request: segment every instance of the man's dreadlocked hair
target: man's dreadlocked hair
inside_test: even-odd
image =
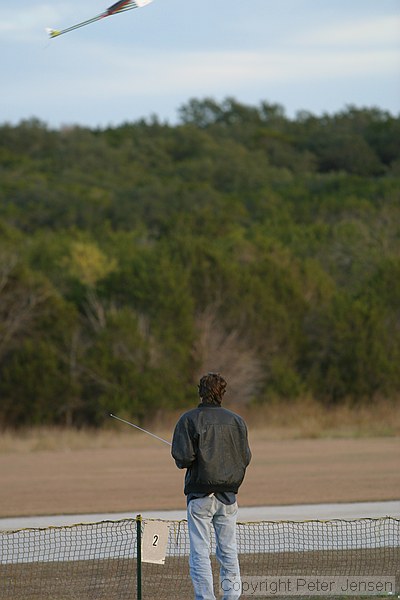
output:
[[[198,387],[200,397],[204,403],[213,404],[218,406],[221,405],[223,395],[225,394],[227,383],[222,377],[219,373],[213,373],[211,372],[201,378]]]

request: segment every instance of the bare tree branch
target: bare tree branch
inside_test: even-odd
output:
[[[13,342],[19,337],[28,333],[32,324],[38,313],[38,308],[44,304],[48,300],[51,295],[50,290],[29,284],[24,284],[15,277],[13,275],[18,262],[16,255],[3,255],[0,260],[0,360],[4,357]]]
[[[198,331],[198,337],[193,352],[199,364],[199,372],[195,375],[200,376],[204,373],[210,371],[220,372],[228,382],[227,397],[231,402],[239,404],[246,404],[255,396],[265,376],[262,365],[255,351],[251,348],[238,330],[226,331],[221,324],[217,306],[211,305],[203,312],[197,316],[196,323]]]
[[[97,295],[93,290],[89,290],[87,297],[87,301],[85,307],[85,313],[88,320],[94,331],[98,333],[105,328],[107,324],[107,320],[106,309]]]

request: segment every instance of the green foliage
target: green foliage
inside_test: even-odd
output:
[[[310,394],[327,405],[350,399],[359,403],[399,393],[400,325],[400,245],[400,119],[380,110],[349,107],[336,115],[315,116],[304,112],[289,120],[281,106],[264,102],[257,107],[246,106],[229,97],[221,103],[194,99],[180,109],[180,124],[171,126],[154,119],[101,130],[74,127],[53,131],[36,119],[0,129],[0,425],[18,425],[32,423],[101,424],[110,411],[145,421],[160,410],[195,404],[195,383],[203,368],[224,369],[231,358],[235,365],[234,382],[246,400],[261,402]]]
[[[2,399],[2,420],[4,424],[35,425],[46,423],[58,423],[62,422],[63,403],[67,401],[67,395],[71,392],[67,375],[63,364],[57,355],[56,348],[46,341],[26,340],[4,362],[2,366],[2,377],[0,385],[0,391]]]

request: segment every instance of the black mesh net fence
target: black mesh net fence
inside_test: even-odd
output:
[[[0,532],[0,600],[137,600],[137,521],[133,519],[89,524]],[[238,523],[237,528],[238,549],[242,577],[278,577],[291,576],[308,577],[315,576],[328,577],[394,577],[397,586],[391,595],[400,593],[400,520],[386,517],[377,519],[339,520],[322,521]],[[189,543],[186,521],[169,521],[168,540],[164,564],[152,564],[145,562],[141,563],[142,595],[143,600],[188,600],[194,597],[188,567]],[[215,540],[212,533],[211,556],[217,598],[219,586],[218,564],[215,557]],[[140,525],[143,530],[149,521],[143,520]]]

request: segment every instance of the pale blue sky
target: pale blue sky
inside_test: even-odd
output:
[[[52,126],[75,124],[94,126],[115,125],[155,114],[162,120],[176,121],[178,107],[192,98],[214,97],[218,102],[229,96],[251,105],[264,101],[283,104],[290,116],[303,109],[319,114],[337,111],[350,104],[362,107],[376,106],[396,114],[400,113],[400,0],[163,0],[156,0],[148,6],[111,17],[53,40],[46,39],[45,27],[63,28],[102,12],[114,0],[21,0],[11,3],[0,0],[0,35],[1,65],[0,122],[15,122],[35,116]]]

